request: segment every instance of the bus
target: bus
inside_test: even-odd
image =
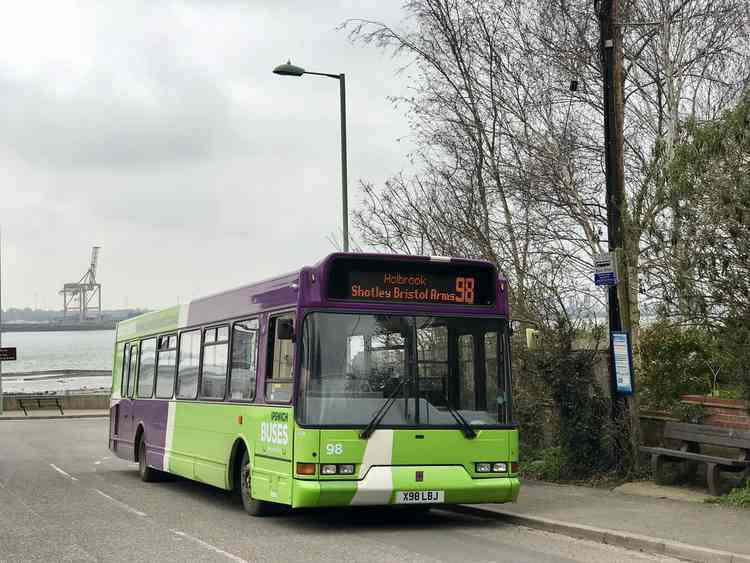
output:
[[[355,505],[416,505],[422,510],[440,504],[514,502],[519,494],[518,431],[512,412],[508,288],[493,264],[483,261],[442,257],[333,253],[312,267],[119,322],[116,330],[108,447],[116,456],[137,463],[142,481],[155,481],[166,472],[235,492],[248,514],[263,515],[281,507],[333,507]]]

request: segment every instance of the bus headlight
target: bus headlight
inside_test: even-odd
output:
[[[505,462],[476,462],[475,465],[475,469],[477,473],[507,473],[508,468],[508,464]]]
[[[334,464],[324,464],[320,466],[321,468],[321,474],[324,475],[335,475],[337,472],[337,466]]]
[[[354,465],[352,464],[343,464],[338,466],[338,470],[339,474],[346,475],[350,475],[354,474]]]

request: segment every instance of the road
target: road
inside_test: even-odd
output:
[[[488,561],[539,562],[582,561],[667,561],[671,560],[510,525],[490,518],[475,517],[440,509],[422,515],[386,509],[309,510],[260,519],[247,516],[227,492],[186,480],[176,479],[160,483],[141,483],[134,465],[112,457],[106,447],[107,427],[106,419],[48,420],[0,421],[0,562],[39,561],[207,561],[332,562],[345,561],[382,562]]]

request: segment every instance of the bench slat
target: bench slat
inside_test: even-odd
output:
[[[674,423],[670,422],[665,425],[664,434],[664,438],[713,445],[743,449],[750,449],[750,430],[744,430],[717,426],[682,423]]]
[[[668,458],[683,459],[708,463],[715,463],[723,466],[740,467],[750,467],[750,461],[700,454],[666,448],[652,447],[641,447],[640,450],[647,453],[662,455]]]

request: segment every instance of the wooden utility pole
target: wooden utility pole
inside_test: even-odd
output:
[[[625,248],[630,239],[627,235],[625,218],[626,208],[624,177],[624,95],[622,30],[620,15],[620,0],[599,0],[600,41],[603,81],[606,194],[607,224],[609,251],[616,253],[619,273],[619,283],[608,288],[609,320],[609,330],[631,333],[630,304],[630,284],[626,250],[637,251]],[[613,419],[624,421],[628,420],[630,442],[634,465],[638,466],[638,446],[640,442],[640,421],[635,394],[625,399],[618,395],[615,374],[614,351],[610,337],[610,383]]]

